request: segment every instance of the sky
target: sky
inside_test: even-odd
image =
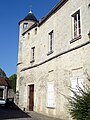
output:
[[[7,76],[8,77],[9,77],[13,74],[15,74],[17,73],[17,69],[18,53],[18,49],[19,33],[19,27],[18,22],[24,18],[29,12],[31,9],[32,11],[38,20],[48,14],[49,12],[60,0],[1,0],[0,3],[0,68],[2,68],[5,72]]]

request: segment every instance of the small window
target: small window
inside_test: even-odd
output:
[[[35,47],[32,47],[31,50],[31,63],[35,61]]]
[[[54,53],[53,52],[53,44],[54,34],[53,30],[48,34],[49,36],[48,46],[49,48],[49,53],[48,54]]]
[[[30,33],[28,33],[28,40],[30,37]]]
[[[28,23],[24,23],[23,26],[24,29],[27,29],[28,27]]]
[[[80,16],[80,10],[77,11],[77,12],[72,15],[72,25],[73,29],[72,27],[73,31],[73,39],[79,37],[81,34],[81,29]]]
[[[35,28],[35,34],[37,34],[37,28]]]
[[[4,89],[0,89],[0,99],[3,99],[3,93]]]
[[[90,13],[90,2],[88,5],[88,13]]]

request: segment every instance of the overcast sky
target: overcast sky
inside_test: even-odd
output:
[[[39,19],[45,16],[59,1],[60,0],[1,0],[0,3],[0,68],[2,68],[4,70],[8,77],[17,72],[17,68],[16,63],[17,65],[18,49],[18,41],[19,31],[19,27],[18,22],[26,16],[30,10],[31,8],[33,12],[37,19]]]

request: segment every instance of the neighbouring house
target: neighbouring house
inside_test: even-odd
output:
[[[8,86],[8,98],[14,98],[15,97],[15,93],[12,87],[12,81],[11,80],[7,80]]]
[[[0,78],[0,104],[5,104],[6,102],[6,101],[8,94],[7,95],[8,91],[8,85],[5,79],[1,77]]]
[[[7,98],[14,98],[14,94],[15,94],[11,86],[11,81],[7,80],[6,80],[2,77],[0,77],[0,104],[5,104],[7,100]]]
[[[26,17],[19,22],[20,27],[19,40],[18,58],[17,71],[17,90],[18,96],[17,103],[20,108],[24,110],[30,110],[35,111],[39,113],[45,114],[49,116],[52,116],[67,120],[71,119],[69,113],[68,115],[67,108],[68,102],[66,98],[63,96],[69,96],[69,95],[73,96],[73,95],[69,89],[69,87],[71,87],[76,90],[76,86],[78,85],[83,88],[83,84],[88,84],[87,76],[89,75],[90,77],[90,38],[87,36],[90,36],[90,0],[60,0],[55,6],[46,16],[39,20],[38,21],[32,12],[31,10]]]

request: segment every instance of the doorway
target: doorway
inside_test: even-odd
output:
[[[34,105],[34,84],[30,85],[29,86],[29,111],[33,111]]]

